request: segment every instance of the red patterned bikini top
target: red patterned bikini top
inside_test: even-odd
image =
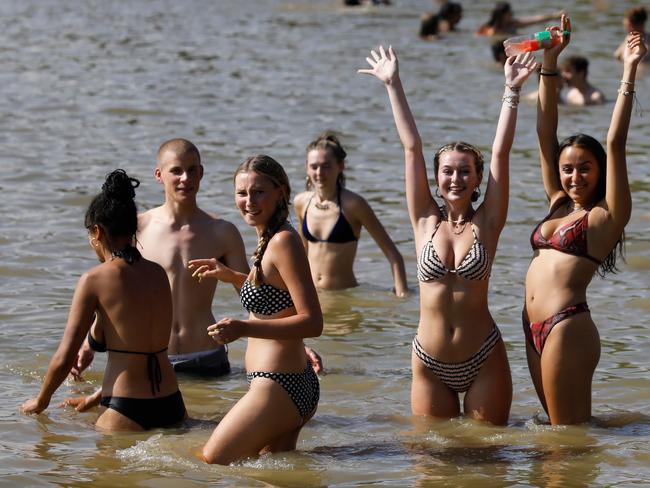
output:
[[[549,212],[549,213],[536,227],[531,235],[530,241],[533,250],[540,249],[553,249],[564,253],[586,258],[600,265],[602,261],[588,254],[587,249],[587,232],[589,211],[586,212],[584,216],[566,224],[557,229],[548,240],[542,235],[541,228],[544,222],[548,220],[560,205],[556,204]],[[558,203],[563,203],[563,198]]]

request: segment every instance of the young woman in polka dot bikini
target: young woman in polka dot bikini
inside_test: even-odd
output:
[[[246,160],[235,173],[236,204],[247,224],[256,228],[259,243],[253,257],[253,268],[249,276],[230,269],[213,259],[192,260],[190,264],[197,278],[210,277],[232,283],[240,289],[241,302],[250,313],[248,321],[225,318],[207,328],[208,333],[218,343],[227,344],[241,337],[248,337],[245,361],[250,388],[218,425],[203,449],[203,457],[209,463],[228,464],[242,458],[268,452],[294,450],[300,430],[315,412],[319,397],[318,379],[305,354],[303,338],[320,336],[323,325],[322,315],[316,291],[310,274],[308,261],[300,236],[287,221],[290,190],[288,178],[282,166],[269,156],[259,155]]]

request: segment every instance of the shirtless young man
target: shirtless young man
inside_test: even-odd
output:
[[[196,199],[203,173],[199,151],[193,143],[184,139],[171,139],[160,146],[157,155],[157,164],[154,172],[156,180],[163,185],[165,192],[165,203],[138,216],[137,245],[144,257],[161,265],[166,271],[171,287],[173,303],[173,319],[168,351],[169,357],[175,371],[206,376],[217,376],[229,373],[230,367],[225,347],[214,342],[207,333],[207,327],[216,322],[212,312],[212,302],[218,280],[204,280],[198,283],[187,268],[188,260],[203,256],[211,256],[235,271],[248,273],[249,269],[242,238],[236,226],[229,222],[212,216],[199,208]],[[77,362],[71,373],[77,378],[93,359],[93,352],[85,341],[80,351]],[[305,349],[317,373],[323,368],[320,357],[310,348]],[[85,401],[93,403],[99,396],[95,399],[88,397]],[[88,409],[90,404],[77,406]]]
[[[168,350],[168,354],[175,371],[208,376],[217,376],[229,373],[230,367],[225,347],[217,344],[207,335],[207,327],[216,322],[212,312],[212,302],[217,284],[217,280],[208,280],[198,283],[187,269],[187,262],[194,257],[213,256],[226,265],[240,272],[247,273],[249,268],[246,260],[244,244],[238,229],[230,222],[214,217],[198,207],[196,199],[203,173],[199,151],[193,143],[184,139],[173,139],[161,144],[157,154],[157,163],[154,173],[156,180],[163,185],[165,193],[165,203],[138,216],[137,246],[144,257],[159,264],[165,269],[171,286],[173,303],[173,320]],[[81,349],[76,366],[71,372],[77,377],[93,360],[93,352],[85,341]]]

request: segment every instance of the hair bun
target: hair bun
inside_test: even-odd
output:
[[[107,175],[104,183],[102,186],[102,191],[107,197],[119,200],[131,200],[135,198],[135,190],[140,184],[139,180],[129,177],[125,171],[121,169],[116,169]]]

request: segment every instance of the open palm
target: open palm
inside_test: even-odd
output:
[[[521,86],[532,73],[537,69],[538,65],[534,56],[532,53],[524,53],[516,56],[516,57],[509,57],[504,66],[504,69],[506,84],[510,86]]]
[[[398,62],[397,57],[392,47],[389,48],[387,53],[381,45],[378,52],[374,50],[371,51],[371,57],[366,57],[367,62],[373,69],[359,69],[357,73],[373,75],[385,84],[389,84],[398,78]]]

